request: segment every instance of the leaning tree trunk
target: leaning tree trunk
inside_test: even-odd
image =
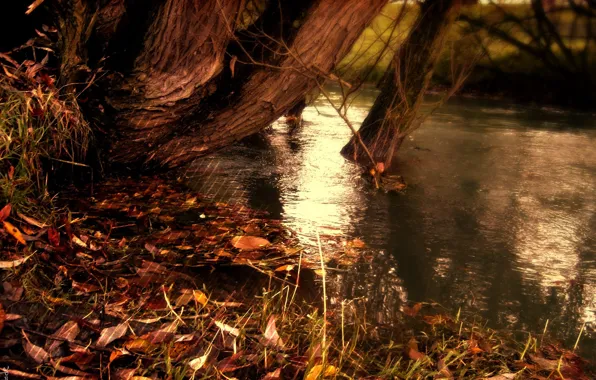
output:
[[[76,77],[77,68],[83,67],[89,56],[114,58],[110,65],[112,72],[103,83],[107,118],[109,122],[107,133],[111,160],[124,164],[147,164],[170,167],[181,165],[261,130],[290,110],[338,63],[375,15],[379,13],[386,0],[341,0],[268,1],[257,28],[243,25],[246,0],[56,0],[60,20],[59,27],[62,36],[62,77],[66,80]]]
[[[381,83],[381,91],[358,132],[361,139],[377,162],[383,162],[385,168],[389,165],[394,153],[400,146],[406,136],[417,127],[418,119],[418,110],[422,102],[424,93],[428,86],[436,63],[443,46],[444,37],[447,29],[453,19],[453,9],[458,0],[427,0],[420,4],[420,10],[416,21],[408,36],[396,54]],[[342,150],[343,155],[356,161],[365,155],[356,135],[351,140]]]

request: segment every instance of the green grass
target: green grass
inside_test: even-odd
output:
[[[57,168],[64,165],[80,165],[86,154],[91,137],[91,130],[81,113],[74,94],[59,94],[49,76],[27,74],[26,67],[13,68],[11,75],[0,76],[0,203],[11,203],[17,208],[31,208],[39,200],[48,201],[47,186],[52,172]]]

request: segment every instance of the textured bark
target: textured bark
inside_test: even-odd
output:
[[[237,16],[242,0],[210,0],[204,1],[168,0],[163,3],[155,14],[153,23],[149,26],[141,53],[136,60],[132,72],[117,94],[111,98],[112,105],[117,112],[115,130],[117,139],[114,151],[119,158],[134,157],[141,154],[152,146],[160,139],[174,132],[177,127],[176,123],[189,112],[199,105],[202,99],[215,89],[208,85],[223,69],[226,48],[232,36]]]
[[[398,149],[405,138],[416,126],[417,112],[429,83],[437,60],[443,45],[443,38],[447,28],[452,21],[453,9],[457,4],[456,0],[427,0],[422,3],[418,18],[408,36],[396,54],[381,84],[381,91],[360,129],[359,133],[363,141],[376,160],[385,163],[385,168],[389,165],[394,153]],[[354,136],[349,143],[342,149],[342,154],[355,160],[365,154]]]
[[[53,9],[58,22],[59,38],[57,46],[60,52],[60,76],[58,81],[59,87],[67,86],[68,90],[75,91],[75,87],[71,83],[78,83],[81,76],[88,71],[87,62],[87,53],[86,44],[93,30],[94,25],[96,21],[95,13],[99,6],[99,1],[91,0],[57,0]]]
[[[181,165],[261,130],[286,113],[316,87],[349,50],[366,26],[380,11],[387,0],[333,0],[267,1],[265,11],[246,28],[239,26],[246,0],[55,0],[54,6],[59,22],[62,84],[70,83],[83,69],[101,66],[109,70],[109,74],[93,86],[93,101],[103,101],[105,112],[99,116],[106,125],[109,158],[116,163],[135,166],[141,164],[170,167]]]
[[[322,74],[327,74],[344,56],[366,26],[385,4],[385,0],[373,0],[366,2],[358,0],[320,0],[310,11],[290,48],[290,52],[282,61],[279,68],[264,67],[254,73],[241,89],[241,96],[233,103],[213,114],[206,120],[197,121],[185,136],[177,136],[155,149],[152,158],[162,165],[176,166],[230,144],[258,131],[270,124],[285,113],[315,87]]]

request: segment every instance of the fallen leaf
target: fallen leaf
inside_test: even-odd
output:
[[[4,326],[4,323],[6,319],[6,314],[2,306],[2,304],[0,304],[0,332],[1,332]]]
[[[403,307],[404,311],[404,314],[409,315],[407,316],[415,317],[421,309],[422,305],[421,303],[417,303],[411,307],[405,306]]]
[[[413,348],[410,348],[408,352],[408,357],[412,360],[419,360],[423,359],[426,355]]]
[[[115,375],[111,377],[115,380],[131,380],[134,375],[136,371],[135,367],[132,369],[123,369],[116,371]]]
[[[281,380],[281,368],[277,368],[275,371],[267,373],[261,380]]]
[[[77,245],[83,248],[87,248],[87,244],[75,235],[72,235],[72,237],[71,241]]]
[[[55,350],[65,341],[69,342],[73,342],[79,334],[80,330],[78,324],[74,321],[68,321],[57,330],[51,337],[57,338],[61,338],[58,340],[49,338],[45,345],[45,350],[53,355]]]
[[[199,357],[193,359],[189,361],[189,367],[195,371],[196,371],[202,368],[206,363],[209,356],[210,355],[212,346],[209,346],[209,347],[205,353],[205,354]]]
[[[121,324],[111,327],[103,329],[97,342],[97,346],[101,347],[105,347],[112,342],[117,339],[121,338],[126,333],[127,329],[127,323],[121,323]]]
[[[240,334],[240,330],[238,329],[223,323],[219,321],[214,321],[215,325],[220,328],[223,332],[225,332],[229,333],[234,336],[238,336]]]
[[[273,315],[269,318],[263,337],[264,344],[268,345],[282,349],[285,348],[284,342],[283,341],[277,332],[275,323],[277,318]]]
[[[72,288],[83,293],[89,293],[99,291],[101,288],[98,286],[93,284],[85,283],[81,283],[73,280],[72,283]]]
[[[17,211],[17,215],[23,220],[31,225],[32,225],[39,228],[45,228],[50,226],[48,225],[43,223],[33,218],[26,216],[25,215],[18,212]]]
[[[42,348],[38,346],[31,343],[25,334],[25,342],[23,343],[23,347],[26,353],[36,362],[40,364],[44,363],[48,361],[50,357],[48,353]]]
[[[265,247],[271,244],[267,239],[262,238],[254,236],[250,236],[237,236],[232,239],[232,244],[235,248],[243,250],[253,250]]]
[[[190,289],[182,289],[181,292],[180,296],[174,301],[174,304],[178,307],[184,306],[188,304],[193,298],[193,291]]]
[[[192,294],[196,302],[205,307],[208,302],[208,298],[202,291],[198,290],[193,290]]]
[[[61,372],[72,376],[67,379],[73,378],[88,379],[93,379],[96,377],[91,374],[62,365],[60,360],[58,361],[50,360],[51,364],[53,365],[55,369]]]
[[[32,255],[29,255],[29,256],[11,261],[0,261],[0,268],[5,269],[9,268],[13,268],[22,264],[28,260]]]
[[[60,245],[60,234],[57,230],[53,228],[49,228],[47,232],[49,241],[52,246],[57,247]]]
[[[307,376],[306,375],[305,380],[317,380],[322,373],[322,378],[335,376],[337,373],[337,368],[331,365],[326,366],[325,368],[321,365],[315,365],[309,372]]]
[[[26,242],[22,234],[19,229],[10,223],[6,221],[3,221],[4,229],[18,241],[25,246]]]
[[[25,290],[22,286],[16,285],[7,281],[2,283],[2,287],[4,288],[4,295],[8,300],[17,302],[18,301],[23,297],[23,293]]]
[[[12,204],[8,203],[0,210],[0,221],[4,221],[5,219],[9,217],[11,210],[11,205]]]
[[[558,363],[558,360],[551,360],[543,358],[537,355],[529,354],[529,358],[540,367],[544,370],[553,370],[557,367]]]
[[[426,355],[423,353],[419,352],[418,347],[416,340],[413,338],[409,340],[408,345],[408,357],[412,360],[419,360],[423,359]]]
[[[125,343],[124,347],[129,351],[139,353],[147,353],[156,347],[152,344],[152,343],[145,339],[141,338],[137,338],[132,340]]]
[[[275,272],[288,271],[288,272],[293,270],[295,266],[296,265],[289,264],[288,265],[284,265],[279,267],[274,270]]]

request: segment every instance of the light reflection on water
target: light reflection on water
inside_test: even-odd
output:
[[[359,170],[337,153],[349,138],[350,132],[333,110],[321,100],[305,110],[306,127],[290,135],[284,123],[276,123],[271,133],[258,145],[238,145],[194,164],[190,182],[201,192],[211,194],[218,200],[266,210],[300,233],[305,244],[313,244],[317,228],[323,234],[362,238],[376,254],[372,262],[359,265],[349,273],[334,278],[333,287],[346,298],[366,297],[371,318],[379,322],[391,321],[404,301],[436,301],[456,311],[459,307],[482,314],[494,326],[541,333],[547,319],[551,333],[573,346],[582,324],[586,322],[586,331],[582,341],[582,353],[596,359],[596,124],[591,116],[545,109],[517,107],[493,101],[455,99],[435,113],[403,146],[394,166],[410,185],[405,194],[382,194],[374,192],[361,178]],[[364,91],[349,111],[350,120],[361,122],[374,98],[374,91]]]

